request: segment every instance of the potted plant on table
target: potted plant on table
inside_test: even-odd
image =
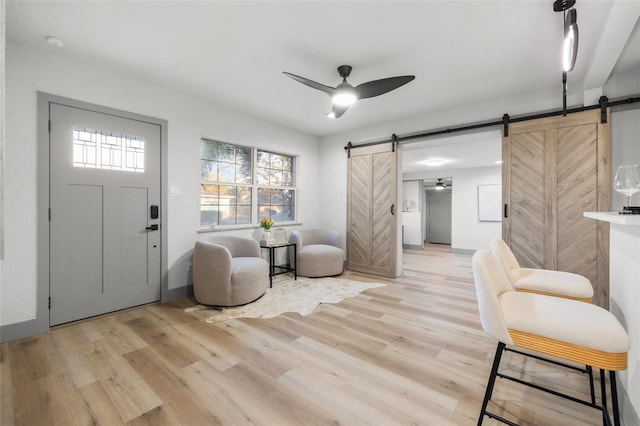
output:
[[[272,235],[270,230],[274,223],[273,219],[266,217],[265,217],[260,220],[260,225],[264,230],[263,236],[263,240],[260,241],[266,245],[270,245],[274,243],[275,241]]]

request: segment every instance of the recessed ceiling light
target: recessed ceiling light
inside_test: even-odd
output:
[[[47,36],[46,39],[47,43],[53,46],[61,48],[65,45],[64,44],[62,40],[56,37],[51,36]]]
[[[495,164],[501,164],[504,162],[502,160],[499,160],[495,161]]]
[[[425,161],[425,164],[428,166],[439,166],[444,164],[445,162],[446,161],[442,160],[436,159],[438,160],[429,160]]]

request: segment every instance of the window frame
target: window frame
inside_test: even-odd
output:
[[[281,189],[288,190],[293,192],[293,220],[275,222],[274,226],[283,226],[298,225],[302,223],[298,220],[297,196],[298,190],[296,185],[297,181],[297,170],[298,156],[294,154],[285,153],[255,146],[251,146],[228,142],[222,139],[205,137],[200,137],[200,177],[199,181],[200,187],[200,216],[198,228],[198,233],[223,231],[237,229],[260,228],[259,222],[262,217],[260,214],[258,204],[258,191],[261,189]],[[209,185],[247,187],[251,189],[251,203],[250,222],[246,224],[222,224],[208,225],[202,223],[202,185]],[[206,141],[243,148],[247,148],[251,150],[251,184],[229,182],[205,181],[202,175],[202,162],[204,159],[202,153],[203,143]],[[291,186],[267,186],[258,184],[258,151],[289,157],[290,157],[292,162],[291,171],[292,176],[291,181]]]

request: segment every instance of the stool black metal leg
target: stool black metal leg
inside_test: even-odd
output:
[[[603,369],[600,369],[600,373],[601,395],[601,406],[603,417],[603,425],[607,426],[611,426],[611,422],[608,411],[607,405],[606,384],[605,373]]]
[[[506,345],[500,341],[497,346],[497,347],[491,372],[487,385],[486,391],[477,425],[480,426],[482,425],[484,417],[488,403],[491,398],[502,354]]]
[[[270,288],[272,288],[272,284],[273,277],[275,273],[275,247],[271,247],[267,250],[269,250],[269,260],[270,264],[269,267],[270,269],[269,274],[270,284]]]
[[[591,402],[594,406],[596,404],[595,393],[594,385],[593,372],[593,368],[587,364],[586,369],[587,373],[589,377],[590,390],[591,398]]]
[[[614,426],[620,426],[620,418],[618,402],[617,393],[617,387],[615,371],[610,371],[610,382],[612,398],[612,404],[614,419]]]

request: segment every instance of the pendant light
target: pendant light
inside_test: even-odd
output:
[[[553,4],[553,10],[556,12],[562,12],[564,17],[564,22],[563,27],[564,31],[563,54],[562,60],[563,64],[562,80],[563,88],[563,116],[567,115],[566,99],[567,85],[567,73],[573,70],[577,58],[578,40],[577,11],[573,8],[577,0],[556,0]]]

